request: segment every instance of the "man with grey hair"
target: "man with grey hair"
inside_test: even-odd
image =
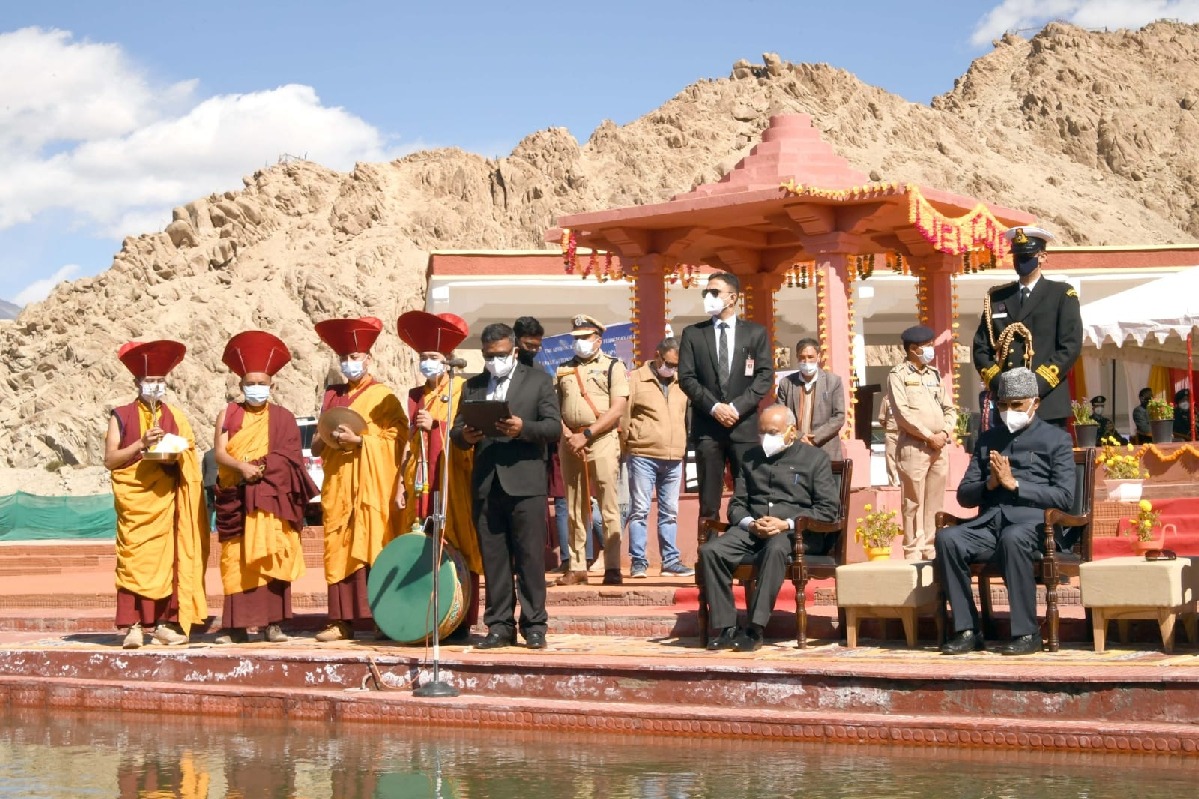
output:
[[[699,557],[712,624],[722,632],[707,645],[709,650],[732,649],[751,652],[762,647],[763,634],[786,574],[787,564],[793,550],[795,517],[802,515],[823,521],[833,521],[839,510],[837,485],[832,472],[830,459],[822,450],[798,440],[796,417],[788,407],[776,404],[759,414],[759,444],[747,451],[728,510],[729,530],[700,546]],[[759,568],[756,588],[748,600],[749,627],[738,633],[732,589],[733,572],[749,556]],[[811,541],[805,540],[805,551],[815,555],[824,554],[835,543],[830,536],[813,536]]]
[[[971,563],[995,562],[1001,571],[1009,597],[1012,641],[998,649],[1004,655],[1034,654],[1042,648],[1036,613],[1036,589],[1033,565],[1042,545],[1043,512],[1048,508],[1071,509],[1076,475],[1070,434],[1038,417],[1038,383],[1034,372],[1022,367],[1003,373],[999,378],[996,404],[1002,424],[992,427],[981,436],[956,495],[961,506],[980,508],[977,517],[937,532],[935,540],[936,558],[953,616],[953,635],[942,648],[942,654],[955,655],[984,649],[978,614],[972,595]]]

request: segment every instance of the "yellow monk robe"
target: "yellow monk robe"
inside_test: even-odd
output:
[[[407,437],[408,421],[400,402],[391,389],[381,383],[372,383],[357,394],[348,406],[368,422],[360,445],[342,449],[326,445],[322,453],[324,476],[321,494],[324,527],[326,580],[329,585],[342,581],[364,567],[372,564],[382,549],[401,531],[400,520],[395,504],[399,474],[399,443]]]
[[[443,375],[432,390],[426,384],[412,390],[408,396],[408,414],[410,418],[422,407],[429,412],[435,423],[429,433],[413,428],[408,449],[404,457],[403,480],[407,499],[402,515],[401,531],[409,531],[415,522],[421,521],[432,512],[433,492],[441,485],[443,452],[450,452],[448,506],[445,533],[445,540],[462,554],[470,571],[479,575],[483,569],[473,514],[471,486],[474,451],[453,447],[447,439],[453,420],[446,420],[449,407],[447,388],[448,377]],[[453,408],[457,410],[465,380],[457,379],[453,385]],[[417,476],[422,476],[426,484],[424,491],[416,491]]]
[[[180,435],[190,444],[174,466],[141,459],[111,472],[117,518],[117,548],[116,586],[149,599],[160,599],[171,596],[176,569],[178,582],[179,624],[185,636],[192,626],[206,620],[208,613],[204,582],[210,537],[208,514],[204,505],[201,467],[191,426],[179,409],[168,405]],[[144,403],[138,402],[139,436],[155,424],[151,411]]]
[[[293,583],[305,573],[301,542],[291,523],[267,511],[255,510],[245,514],[245,526],[243,535],[221,542],[220,565],[223,589],[226,595],[240,593],[264,586],[274,579]],[[266,404],[258,409],[246,405],[241,428],[229,438],[226,451],[235,461],[248,462],[266,457],[269,450],[269,435],[270,405]],[[233,488],[241,482],[242,474],[223,465],[218,465],[218,484],[223,488]]]

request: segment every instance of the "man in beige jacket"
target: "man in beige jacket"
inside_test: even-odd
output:
[[[948,446],[956,420],[956,410],[947,400],[939,371],[931,365],[934,356],[933,343],[935,335],[929,327],[915,326],[905,330],[901,335],[906,361],[889,372],[888,391],[895,420],[899,429],[897,464],[901,480],[905,559],[934,558],[933,537],[935,530],[935,515],[942,509],[948,470]]]
[[[686,444],[686,416],[688,400],[678,384],[679,346],[675,338],[666,338],[658,346],[655,358],[629,376],[629,398],[621,425],[622,450],[627,457],[630,487],[629,540],[632,578],[646,578],[648,565],[646,553],[648,519],[651,497],[656,494],[658,509],[657,529],[663,576],[691,577],[695,571],[682,563],[676,545],[677,513]]]

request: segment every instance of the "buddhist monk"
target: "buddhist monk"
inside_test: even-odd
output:
[[[220,566],[225,598],[222,620],[226,632],[215,640],[217,644],[244,643],[249,640],[248,628],[261,628],[264,641],[277,644],[288,640],[279,623],[292,618],[291,585],[305,570],[299,531],[304,525],[304,508],[319,490],[305,471],[299,429],[293,413],[270,401],[272,378],[292,357],[281,339],[262,331],[247,331],[232,337],[225,349],[222,360],[239,378],[244,401],[231,403],[216,417],[214,449],[218,470],[216,494],[217,531],[221,546]]]
[[[116,627],[127,631],[123,646],[130,650],[144,645],[147,630],[156,642],[171,646],[188,644],[191,627],[208,619],[204,579],[209,546],[209,521],[203,497],[201,468],[191,426],[179,408],[164,402],[167,374],[184,359],[185,345],[168,339],[142,343],[130,342],[121,347],[117,356],[130,371],[138,388],[137,400],[112,410],[106,434],[104,464],[110,471],[117,517]],[[179,451],[172,461],[148,460],[142,455],[154,449]]]
[[[406,531],[434,514],[433,494],[442,491],[444,455],[449,452],[448,489],[441,502],[446,502],[445,541],[463,556],[471,575],[466,615],[461,625],[446,640],[467,640],[478,615],[480,578],[482,563],[472,510],[471,477],[474,451],[447,446],[451,424],[450,406],[457,410],[464,380],[457,376],[451,383],[446,363],[453,351],[468,335],[468,325],[459,317],[449,313],[434,315],[420,310],[402,314],[397,323],[399,338],[420,354],[419,369],[425,382],[410,390],[407,399],[407,414],[412,423],[402,468],[404,489],[407,493],[402,529]]]
[[[369,569],[384,546],[399,533],[401,520],[398,511],[405,499],[399,477],[400,448],[407,435],[408,421],[401,403],[391,389],[370,376],[372,346],[382,330],[382,321],[372,317],[357,319],[331,319],[316,324],[317,335],[339,356],[341,372],[348,382],[328,388],[322,403],[322,413],[334,408],[350,408],[366,423],[360,433],[344,423],[330,432],[329,440],[314,440],[313,454],[323,458],[324,479],[321,495],[324,522],[325,568],[328,591],[329,626],[315,637],[322,643],[353,638],[353,622],[374,619],[368,603],[367,584]]]

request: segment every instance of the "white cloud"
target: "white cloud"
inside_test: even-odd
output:
[[[31,303],[38,302],[45,299],[56,285],[64,281],[70,280],[80,273],[80,267],[76,264],[69,264],[60,268],[50,276],[33,282],[20,291],[12,300],[17,306],[25,306]]]
[[[116,238],[164,226],[173,206],[216,191],[240,187],[241,176],[277,161],[281,154],[301,155],[333,168],[346,169],[358,160],[385,160],[401,153],[383,133],[345,109],[324,106],[313,87],[293,84],[251,93],[197,98],[195,81],[155,84],[116,45],[74,41],[69,33],[31,28],[0,35],[0,74],[31,76],[31,81],[0,82],[0,229],[16,227],[46,214],[61,215],[64,227]]]
[[[981,46],[1009,31],[1041,27],[1050,20],[1061,19],[1082,27],[1094,29],[1138,28],[1159,19],[1175,19],[1187,22],[1199,22],[1199,0],[1005,0],[985,15],[978,23],[971,38],[972,45]]]

